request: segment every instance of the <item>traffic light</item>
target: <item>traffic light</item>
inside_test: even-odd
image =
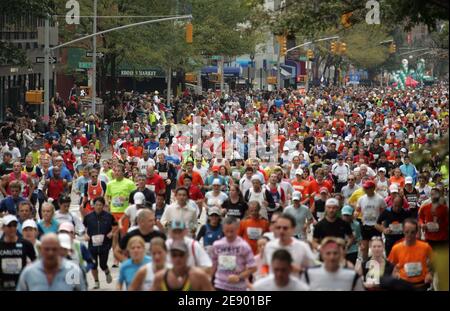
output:
[[[389,53],[392,54],[396,52],[396,47],[395,43],[392,43],[389,47]]]
[[[191,22],[188,22],[186,25],[186,43],[190,43],[189,44],[193,43],[193,26]]]
[[[341,16],[341,24],[345,27],[343,28],[348,28],[352,25],[350,21],[350,18],[353,14],[353,12],[349,12],[344,14]]]
[[[331,45],[331,49],[330,49],[332,54],[336,54],[337,52],[337,42],[332,42]]]
[[[339,50],[341,54],[345,54],[347,50],[347,46],[346,43],[341,43],[340,46]]]
[[[309,60],[314,59],[314,52],[310,49],[308,50],[307,51],[307,57]]]

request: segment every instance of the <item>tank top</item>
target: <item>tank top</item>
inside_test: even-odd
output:
[[[203,243],[205,247],[208,246],[212,245],[215,241],[220,239],[223,237],[222,226],[220,225],[215,228],[213,228],[209,223],[205,224],[206,230],[203,239]]]
[[[388,195],[388,179],[384,179],[386,180],[383,182],[378,179],[377,182],[378,191],[377,192],[382,198],[386,198]]]
[[[32,168],[31,172],[28,171],[26,166],[24,166],[22,172],[26,174],[32,178],[34,184],[37,185],[39,181],[39,177],[37,175],[36,168],[35,164]]]
[[[14,174],[13,172],[9,174],[9,184],[12,182],[17,180],[20,183],[21,187],[21,196],[24,197],[28,197],[29,193],[29,186],[27,182],[28,176],[26,173],[21,172],[20,179],[17,179]],[[11,195],[9,186],[8,189],[7,193],[10,195]]]
[[[91,212],[94,210],[93,207],[94,203],[93,202],[95,198],[99,197],[104,195],[102,186],[100,181],[97,181],[97,185],[94,186],[90,180],[87,185],[87,191],[89,204],[86,205],[86,210],[87,212]]]
[[[280,186],[277,185],[276,190],[275,192],[272,191],[268,185],[266,185],[266,191],[267,189],[270,193],[276,205],[277,206],[273,209],[267,208],[269,212],[273,212],[278,210],[280,209],[281,197],[281,190]]]
[[[57,179],[51,178],[49,182],[48,189],[48,197],[49,197],[55,200],[58,200],[62,192],[63,194],[64,189],[63,180],[61,179]]]
[[[258,193],[254,192],[253,188],[250,188],[249,191],[249,195],[248,202],[254,201],[258,201],[259,202],[261,207],[260,212],[261,217],[268,219],[268,217],[267,208],[263,206],[263,202],[266,201],[264,193],[265,193],[265,188],[262,188],[261,192]]]
[[[151,288],[153,284],[154,278],[153,264],[152,262],[145,264],[146,270],[146,274],[143,285],[142,286],[142,291],[149,291]]]
[[[161,287],[162,287],[162,291],[191,291],[191,285],[189,279],[189,270],[187,274],[188,275],[183,285],[179,288],[171,288],[168,283],[168,276],[170,269],[166,270]]]

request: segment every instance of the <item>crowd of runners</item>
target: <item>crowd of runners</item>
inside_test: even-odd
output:
[[[434,252],[441,247],[448,247],[448,156],[432,149],[449,133],[449,95],[447,82],[406,90],[359,87],[315,87],[306,94],[291,89],[234,93],[220,97],[211,92],[198,97],[187,92],[168,103],[157,93],[122,93],[112,100],[104,119],[80,109],[75,95],[66,101],[57,95],[52,102],[49,124],[22,109],[19,115],[8,114],[1,127],[0,174],[0,290],[79,290],[102,289],[98,273],[105,273],[107,283],[115,282],[117,290],[187,291],[192,290],[244,291],[363,290],[439,290],[439,282],[433,263]],[[431,153],[429,161],[416,166],[415,161],[423,151]],[[88,285],[87,274],[92,274],[94,282]],[[118,269],[118,279],[113,278],[112,269]]]

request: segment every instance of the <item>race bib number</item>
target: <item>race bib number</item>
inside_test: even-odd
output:
[[[404,265],[404,269],[407,276],[410,277],[416,277],[421,275],[422,273],[422,263],[420,262],[413,262],[411,263],[407,263]]]
[[[393,223],[389,225],[389,229],[391,230],[392,234],[402,234],[403,230],[403,226],[402,223]]]
[[[239,171],[233,171],[232,173],[232,177],[235,179],[239,180],[241,177],[241,175]]]
[[[98,234],[100,235],[93,235],[92,238],[92,243],[94,247],[100,246],[102,245],[104,240],[104,235],[102,234]]]
[[[122,207],[124,206],[125,198],[123,197],[116,197],[112,199],[112,205],[115,207]]]
[[[155,185],[146,185],[146,188],[153,192],[155,192]]]
[[[248,228],[247,229],[247,234],[249,238],[249,239],[253,240],[257,240],[261,237],[262,233],[262,229],[260,228],[250,227]]]
[[[168,177],[168,173],[166,172],[159,172],[159,174],[163,179],[167,179]]]
[[[22,259],[20,258],[3,258],[2,261],[2,273],[7,274],[20,274],[20,273],[22,269]]]
[[[376,222],[377,218],[377,215],[375,210],[371,208],[365,210],[363,216],[364,223],[372,223]]]
[[[439,230],[439,224],[435,222],[429,222],[425,225],[427,225],[427,228],[429,232],[438,232]]]
[[[236,256],[232,255],[220,255],[218,259],[219,264],[219,268],[222,270],[235,270],[236,266]]]

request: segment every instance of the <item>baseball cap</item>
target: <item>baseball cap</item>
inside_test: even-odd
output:
[[[407,150],[405,148],[401,148],[400,151],[400,152],[407,153]]]
[[[144,203],[145,201],[145,197],[143,193],[141,192],[136,192],[133,197],[134,203],[138,205],[140,205]]]
[[[332,205],[335,206],[339,206],[339,203],[337,199],[333,198],[329,198],[329,200],[328,198],[325,205],[328,206]]]
[[[12,215],[7,215],[2,218],[2,222],[4,226],[8,226],[10,223],[14,222],[18,223],[18,220],[16,216]]]
[[[353,211],[354,211],[352,207],[348,205],[346,205],[342,208],[341,213],[343,215],[353,215]]]
[[[29,228],[31,228],[38,229],[37,225],[35,221],[31,219],[28,219],[24,221],[22,225],[22,229]]]
[[[189,252],[188,251],[188,249],[184,241],[176,240],[175,242],[174,240],[170,247],[170,251],[179,251],[185,253]]]
[[[289,151],[290,150],[289,147],[285,146],[283,147],[283,151]]]
[[[212,185],[221,185],[221,183],[219,179],[214,179],[212,183]]]
[[[214,207],[209,208],[208,213],[209,216],[214,215],[214,214],[217,215],[221,216],[221,212],[219,208],[214,206]]]
[[[64,222],[62,223],[61,223],[59,227],[58,232],[65,231],[70,232],[74,232],[75,230],[74,225],[72,223],[68,222]]]
[[[63,161],[64,160],[62,156],[58,156],[54,159],[58,161]]]
[[[177,220],[175,220],[171,222],[170,228],[173,230],[184,230],[186,227],[183,221]]]
[[[386,169],[383,167],[381,167],[377,170],[380,172],[381,171],[385,173],[386,173]]]
[[[213,167],[212,168],[212,172],[219,172],[219,167],[215,166]]]
[[[251,181],[260,181],[261,183],[261,180],[258,175],[254,175],[251,177]]]
[[[298,168],[295,172],[296,175],[303,175],[303,170],[299,168],[299,170]]]
[[[58,239],[61,247],[68,250],[72,250],[72,243],[70,235],[65,233],[61,233],[59,234],[58,235]]]
[[[364,188],[374,188],[376,186],[375,182],[372,181],[372,180],[368,180],[364,182],[363,187]]]
[[[328,193],[329,192],[327,188],[325,187],[321,187],[319,193]]]
[[[293,202],[295,200],[301,200],[302,194],[300,192],[296,191],[294,192],[293,193],[292,198]]]
[[[412,184],[413,182],[413,178],[409,176],[405,178],[405,184]]]
[[[414,139],[415,138],[414,135],[410,135],[409,134],[408,139]]]
[[[392,184],[389,188],[389,192],[392,193],[399,192],[398,186],[396,184]]]

